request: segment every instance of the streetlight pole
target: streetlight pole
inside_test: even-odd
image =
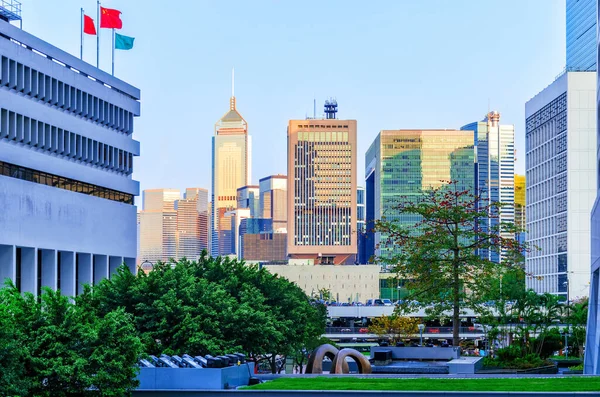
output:
[[[566,304],[567,306],[567,326],[565,330],[565,359],[568,359],[568,344],[569,324],[570,311],[569,292],[569,282],[568,275],[567,273],[567,278],[565,282],[562,284],[566,286],[567,300]]]
[[[418,324],[418,328],[420,333],[420,345],[422,348],[423,344],[423,331],[425,327],[425,325],[423,324]]]

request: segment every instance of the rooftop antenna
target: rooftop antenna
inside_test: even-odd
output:
[[[230,110],[235,110],[236,108],[236,103],[234,93],[234,69],[232,66],[232,88],[231,86],[232,92],[230,100]]]
[[[326,119],[336,119],[336,115],[338,110],[338,105],[336,99],[330,98],[331,99],[325,101],[324,110],[326,115]]]
[[[314,98],[313,116],[313,119],[316,119],[316,98]]]

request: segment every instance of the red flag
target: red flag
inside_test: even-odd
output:
[[[100,28],[107,28],[122,29],[122,22],[120,18],[121,11],[114,9],[105,8],[100,6],[101,13],[100,24]]]
[[[83,32],[90,35],[96,35],[96,30],[95,26],[94,21],[90,16],[84,15],[84,25]]]

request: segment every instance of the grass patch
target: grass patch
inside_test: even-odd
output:
[[[336,377],[316,377],[314,378],[279,378],[271,381],[246,388],[260,390],[368,390],[447,391],[513,391],[536,392],[600,391],[600,377],[531,378],[479,378],[463,379],[429,378],[403,379]]]

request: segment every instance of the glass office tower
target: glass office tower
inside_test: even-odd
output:
[[[597,67],[596,20],[596,14],[597,0],[566,0],[566,46],[567,70],[590,71],[595,71]]]
[[[514,206],[514,164],[515,160],[514,151],[514,125],[500,125],[500,115],[496,110],[488,113],[482,121],[472,123],[465,126],[460,129],[474,131],[475,156],[475,192],[485,204],[495,202],[499,202],[503,204],[498,214],[494,214],[480,223],[481,229],[485,231],[498,227],[499,222],[514,222],[515,211]],[[486,250],[480,253],[484,258],[498,263],[501,256],[497,253]],[[502,237],[511,238],[511,234],[505,233]]]
[[[472,190],[474,186],[474,144],[473,131],[453,130],[383,130],[375,139],[366,154],[366,185],[367,195],[366,199],[368,224],[367,229],[367,256],[386,256],[396,253],[392,247],[384,247],[387,236],[372,231],[372,220],[379,219],[383,216],[388,220],[409,226],[413,225],[419,220],[416,216],[399,214],[394,208],[403,200],[415,200],[426,191],[443,186],[450,180],[458,181],[458,188],[462,190]]]

